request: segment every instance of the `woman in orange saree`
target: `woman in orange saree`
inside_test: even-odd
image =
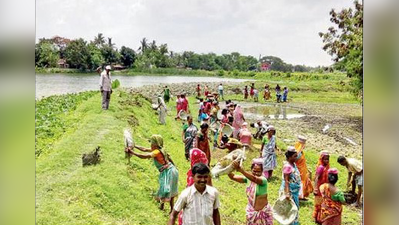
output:
[[[321,154],[320,155],[318,163],[316,167],[315,183],[314,196],[315,194],[314,207],[313,218],[317,224],[321,224],[320,217],[321,209],[322,197],[319,189],[321,185],[328,182],[328,169],[330,168],[329,163],[329,155],[328,151],[323,151],[319,153]]]
[[[301,176],[302,190],[300,193],[299,198],[300,200],[304,200],[306,201],[309,194],[313,192],[313,186],[311,182],[311,177],[307,166],[304,149],[305,147],[306,142],[306,138],[302,135],[298,135],[298,140],[296,144],[295,143],[295,148],[297,152],[298,156],[296,163],[296,164]]]
[[[342,205],[345,201],[345,199],[342,191],[338,190],[335,186],[335,184],[338,180],[338,171],[336,168],[328,169],[328,183],[322,184],[320,187],[320,191],[322,198],[321,210],[320,215],[320,221],[322,225],[341,225],[342,209]]]

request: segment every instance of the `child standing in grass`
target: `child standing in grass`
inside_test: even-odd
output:
[[[258,102],[258,99],[259,93],[257,89],[255,89],[253,90],[254,96],[254,102]]]
[[[285,87],[283,89],[283,102],[286,102],[287,100],[288,93],[288,89],[289,88]]]

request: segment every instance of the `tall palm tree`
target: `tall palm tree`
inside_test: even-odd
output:
[[[150,49],[153,51],[157,50],[157,47],[156,42],[154,39],[150,45]]]
[[[102,33],[98,33],[98,35],[94,37],[94,41],[93,41],[96,46],[99,47],[104,44],[105,44],[105,39]]]
[[[108,46],[113,49],[115,45],[116,44],[112,43],[112,38],[108,38]]]
[[[168,49],[167,44],[162,44],[159,48],[159,53],[160,51],[161,55],[164,55],[168,53]]]
[[[137,50],[140,50],[142,54],[145,52],[148,47],[147,40],[145,37],[140,41],[141,45],[141,47]]]

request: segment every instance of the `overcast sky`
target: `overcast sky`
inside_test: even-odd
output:
[[[144,36],[150,41],[155,40],[158,44],[167,43],[170,50],[175,52],[192,51],[199,53],[207,53],[212,52],[218,54],[237,52],[243,55],[251,55],[255,57],[271,55],[282,58],[285,62],[293,64],[304,64],[309,66],[328,65],[332,63],[330,56],[322,50],[322,39],[317,35],[320,31],[325,32],[331,25],[329,11],[333,8],[338,9],[352,7],[353,0],[251,0],[247,1],[241,0],[120,0],[116,1],[74,0],[36,0],[36,40],[43,37],[50,38],[56,35],[73,39],[81,37],[87,40],[93,40],[98,33],[102,33],[106,37],[111,37],[118,48],[124,45],[136,50],[140,45],[140,41]]]

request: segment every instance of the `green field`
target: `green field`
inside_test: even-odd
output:
[[[123,129],[132,128],[134,139],[138,145],[149,146],[148,139],[153,134],[161,134],[164,139],[164,144],[175,162],[179,171],[179,191],[183,190],[186,184],[186,173],[189,167],[184,156],[184,147],[181,141],[181,122],[174,121],[174,110],[169,115],[165,126],[158,125],[158,119],[149,102],[139,95],[133,95],[121,90],[116,90],[112,96],[109,111],[101,110],[101,98],[99,93],[84,93],[72,96],[52,97],[38,101],[36,115],[37,133],[37,144],[40,148],[36,161],[36,223],[45,225],[54,224],[166,224],[169,210],[159,211],[157,202],[152,199],[158,187],[157,181],[158,173],[151,160],[132,158],[129,165],[124,157]],[[223,224],[245,224],[245,209],[247,202],[244,185],[233,182],[225,176],[213,181],[214,186],[221,192],[221,206],[220,211]],[[279,166],[274,173],[275,179],[269,180],[268,191],[270,204],[276,200],[281,182],[281,166],[284,159],[282,152],[278,157]],[[97,145],[102,147],[102,163],[96,166],[82,167],[81,154],[94,150]],[[343,224],[362,224],[362,210],[344,205]],[[325,102],[356,103],[349,93],[331,88],[329,97],[325,97]],[[302,202],[300,208],[300,224],[312,224],[313,197],[307,202]],[[320,101],[317,92],[300,92],[291,91],[291,96],[297,101]],[[344,189],[347,176],[345,169],[336,163],[337,155],[332,155],[330,159],[331,167],[336,167],[341,171],[338,183],[339,188]],[[319,149],[314,149],[310,146],[306,153],[308,164],[313,171],[317,162]],[[244,163],[245,169],[249,170],[251,158],[257,157],[258,153],[250,151],[247,156],[248,160]],[[213,151],[211,166],[225,153],[220,150]],[[283,149],[286,145],[278,140],[278,146]],[[195,99],[190,97],[190,104],[195,105]],[[172,109],[173,105],[171,101],[168,106]],[[243,98],[238,95],[231,98]]]

